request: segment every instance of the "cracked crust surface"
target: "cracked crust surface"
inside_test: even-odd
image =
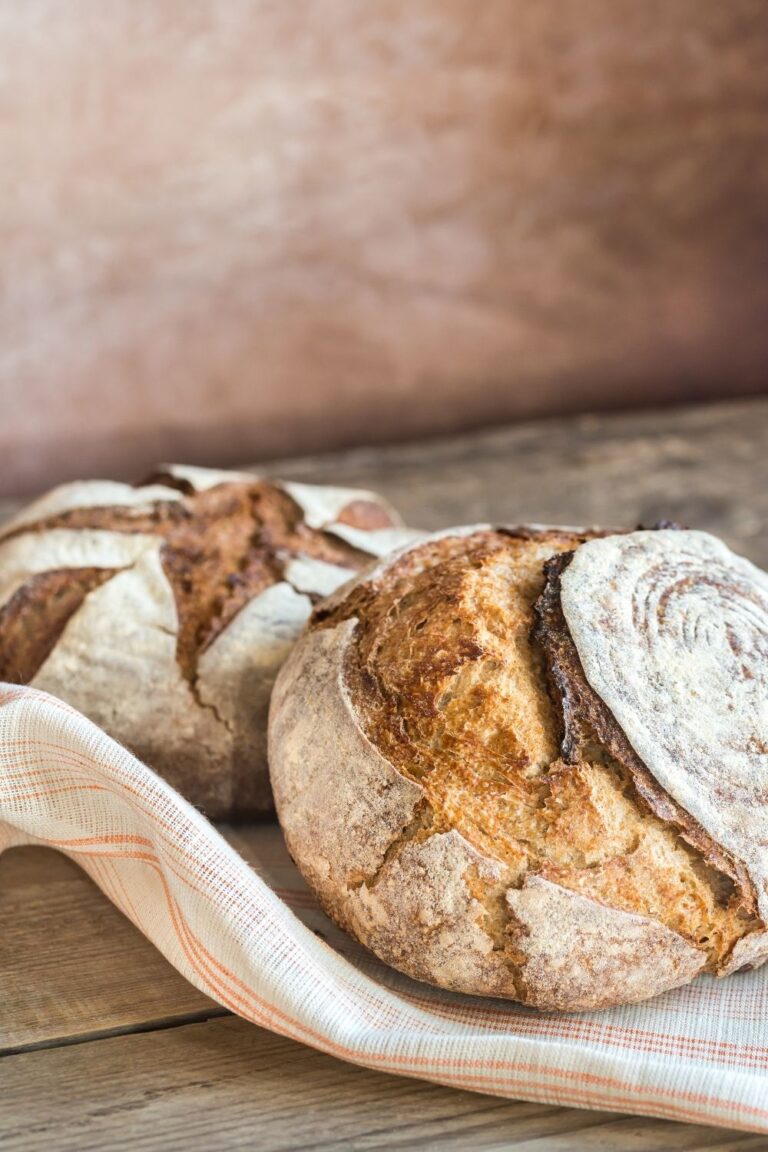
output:
[[[170,782],[213,817],[269,812],[272,803],[266,764],[266,721],[269,695],[275,675],[316,601],[371,561],[378,547],[365,551],[365,540],[384,531],[405,534],[392,510],[376,496],[362,491],[264,482],[251,475],[169,465],[138,487],[101,481],[69,484],[42,497],[0,530],[0,680],[32,684],[68,700],[168,778]],[[337,527],[359,533],[354,545],[335,533]]]
[[[545,563],[580,548],[590,536],[577,530],[499,530],[483,527],[435,536],[384,563],[320,608],[278,679],[270,720],[270,761],[278,812],[292,854],[330,914],[383,959],[413,976],[456,990],[517,998],[541,1008],[594,1008],[647,997],[690,980],[701,970],[723,970],[751,952],[760,925],[726,867],[727,856],[712,856],[648,801],[614,746],[603,741],[582,712],[577,741],[535,623],[535,607],[545,588]]]

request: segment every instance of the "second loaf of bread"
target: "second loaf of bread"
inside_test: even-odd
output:
[[[392,509],[378,495],[365,491],[262,480],[251,474],[170,465],[139,486],[96,480],[65,485],[40,498],[0,529],[0,680],[31,684],[66,700],[127,746],[212,817],[251,816],[272,810],[266,760],[266,710],[274,677],[315,602],[382,553],[409,537]]]

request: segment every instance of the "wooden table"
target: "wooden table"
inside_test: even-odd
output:
[[[572,1152],[584,1148],[633,1152],[679,1149],[753,1150],[768,1148],[768,1138],[725,1130],[500,1100],[351,1067],[234,1018],[185,982],[68,860],[44,849],[15,849],[0,859],[0,1141],[5,1152],[58,1149],[206,1150],[224,1148],[305,1149],[514,1149],[518,1152]],[[756,561],[768,567],[768,400],[671,411],[537,423],[448,441],[271,464],[267,471],[287,477],[376,487],[392,499],[412,523],[430,527],[490,519],[636,524],[669,518],[713,530]],[[224,832],[247,858],[253,832],[243,828]]]

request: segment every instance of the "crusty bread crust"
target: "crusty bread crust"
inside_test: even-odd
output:
[[[306,632],[284,664],[274,689],[269,722],[270,755],[275,754],[280,767],[271,775],[276,806],[281,815],[289,851],[319,895],[329,913],[348,930],[354,930],[354,904],[359,887],[373,879],[396,844],[419,826],[421,793],[417,785],[398,773],[368,740],[357,721],[344,680],[344,655],[355,624],[349,621],[334,629]]]
[[[69,484],[43,496],[0,530],[0,680],[30,683],[69,701],[155,768],[212,817],[257,815],[273,808],[266,762],[266,726],[269,695],[278,669],[316,601],[377,556],[383,531],[410,539],[387,504],[372,494],[354,490],[268,483],[250,475],[168,465],[138,487],[100,481]],[[352,544],[342,537],[349,530],[359,533]]]
[[[589,1010],[639,1001],[689,982],[705,968],[702,952],[655,920],[616,910],[552,883],[539,875],[527,876],[521,888],[508,890],[506,898],[522,937],[519,946],[521,957],[520,994],[525,1003],[546,1010]]]
[[[343,620],[335,626],[307,631],[295,646],[278,676],[270,711],[270,760],[275,801],[290,853],[331,917],[387,963],[411,976],[455,991],[522,1000],[542,1009],[588,1009],[653,995],[690,980],[705,964],[700,951],[655,921],[597,904],[551,883],[514,892],[512,871],[504,863],[475,849],[456,829],[436,832],[422,787],[399,772],[364,735],[346,683],[346,664],[355,643],[355,620]],[[549,915],[556,904],[563,934],[559,938]],[[605,957],[613,956],[614,967],[606,979]]]
[[[560,578],[574,555],[570,552],[553,556],[545,565],[546,584],[536,604],[535,637],[546,653],[548,672],[553,691],[562,702],[563,724],[562,757],[568,764],[576,763],[596,739],[631,773],[638,794],[661,819],[676,826],[687,841],[701,852],[704,858],[738,885],[744,906],[750,912],[756,910],[754,888],[743,865],[720,847],[697,821],[669,796],[636,753],[608,707],[587,681],[576,647],[565,620],[560,598]]]
[[[611,726],[605,737],[636,777],[636,785],[650,805],[679,827],[682,835],[734,881],[733,901],[764,922],[768,919],[768,861],[764,846],[766,771],[766,696],[768,661],[768,576],[706,532],[660,530],[610,536],[579,549],[559,577],[561,613],[582,670],[585,700],[599,700]],[[768,932],[761,930],[740,945],[735,956],[722,956],[718,967],[728,970],[749,951],[751,965],[768,959]]]
[[[679,824],[654,808],[636,786],[632,774],[570,698],[573,715],[563,717],[562,690],[541,644],[543,624],[534,632],[534,606],[544,590],[544,562],[579,547],[590,535],[576,530],[514,530],[484,527],[436,535],[382,563],[319,607],[278,680],[270,721],[270,763],[278,810],[292,854],[330,914],[387,962],[414,976],[449,988],[520,999],[543,1009],[591,1008],[640,999],[686,982],[703,969],[726,971],[746,955],[761,925],[734,883],[729,859],[680,840]]]

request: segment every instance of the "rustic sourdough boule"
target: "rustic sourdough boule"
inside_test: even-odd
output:
[[[273,678],[315,602],[377,556],[414,535],[401,528],[394,511],[374,494],[353,490],[264,481],[251,474],[169,466],[140,486],[97,481],[64,485],[36,501],[0,529],[0,680],[29,683],[65,699],[130,748],[213,817],[256,814],[272,809],[266,760],[266,714]]]
[[[270,767],[276,804],[289,849],[328,913],[385,961],[415,977],[464,992],[513,998],[544,1009],[588,1009],[641,999],[684,983],[703,971],[723,974],[768,957],[765,837],[755,831],[766,810],[766,680],[768,676],[768,577],[702,533],[669,530],[603,536],[572,529],[500,529],[481,527],[440,533],[384,561],[321,605],[277,678],[270,714]],[[740,680],[725,703],[708,700],[731,676]],[[655,680],[649,705],[642,704],[645,676]]]

